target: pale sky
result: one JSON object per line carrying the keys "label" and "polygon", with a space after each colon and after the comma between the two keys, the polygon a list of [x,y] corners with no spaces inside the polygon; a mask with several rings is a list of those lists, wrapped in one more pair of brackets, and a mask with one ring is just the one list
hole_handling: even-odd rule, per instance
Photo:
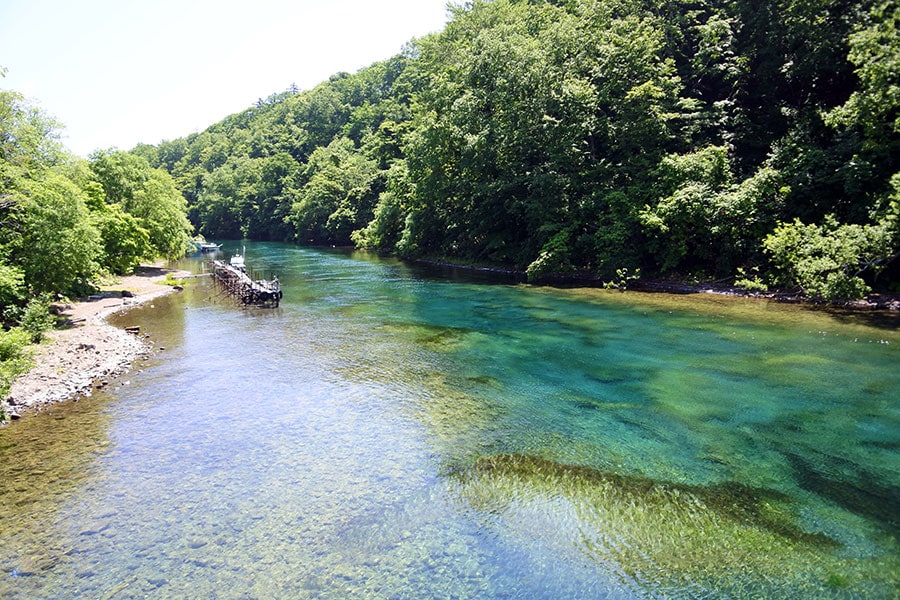
{"label": "pale sky", "polygon": [[447,19],[445,0],[0,0],[0,66],[8,70],[5,78],[0,77],[0,88],[18,91],[63,125],[62,142],[74,153],[85,157],[94,150],[115,147],[126,151],[139,143],[154,144],[200,131],[227,116],[252,106],[258,98],[288,89],[293,84],[307,90],[339,71],[353,72],[398,53],[407,41],[443,29]]}

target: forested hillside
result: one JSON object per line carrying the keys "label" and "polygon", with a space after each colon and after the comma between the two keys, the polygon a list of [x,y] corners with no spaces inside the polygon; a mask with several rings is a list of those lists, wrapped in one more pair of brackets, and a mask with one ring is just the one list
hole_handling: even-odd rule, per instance
{"label": "forested hillside", "polygon": [[381,252],[521,269],[534,281],[561,276],[592,276],[615,281],[632,276],[735,278],[748,287],[794,287],[812,298],[831,300],[859,297],[873,286],[890,289],[900,278],[894,258],[900,247],[900,7],[884,0],[733,0],[477,0],[454,8],[444,31],[410,43],[401,54],[351,75],[341,73],[309,91],[288,90],[187,138],[136,148],[133,152],[172,174],[188,201],[191,221],[208,237],[289,240],[312,244],[353,244]]}

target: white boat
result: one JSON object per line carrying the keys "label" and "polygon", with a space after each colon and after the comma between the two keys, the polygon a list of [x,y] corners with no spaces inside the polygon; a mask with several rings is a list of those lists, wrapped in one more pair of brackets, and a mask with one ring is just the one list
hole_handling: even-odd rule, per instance
{"label": "white boat", "polygon": [[217,252],[221,249],[222,245],[208,242],[194,240],[193,242],[196,252],[205,253],[213,253]]}
{"label": "white boat", "polygon": [[238,254],[231,257],[230,261],[230,265],[245,272],[245,262],[243,254],[246,251],[243,249],[241,254]]}

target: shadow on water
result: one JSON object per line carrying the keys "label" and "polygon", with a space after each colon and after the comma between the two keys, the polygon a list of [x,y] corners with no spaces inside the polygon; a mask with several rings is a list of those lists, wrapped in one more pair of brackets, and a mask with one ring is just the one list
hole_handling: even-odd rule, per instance
{"label": "shadow on water", "polygon": [[878,310],[854,310],[836,307],[814,307],[809,307],[809,311],[818,312],[827,315],[838,322],[857,325],[861,324],[865,326],[888,331],[895,331],[900,330],[900,311]]}

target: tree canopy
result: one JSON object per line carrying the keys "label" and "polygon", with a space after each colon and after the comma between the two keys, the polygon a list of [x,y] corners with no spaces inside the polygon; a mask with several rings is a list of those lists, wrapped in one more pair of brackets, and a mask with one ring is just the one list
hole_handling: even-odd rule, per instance
{"label": "tree canopy", "polygon": [[[399,55],[352,74],[338,73],[312,90],[277,93],[197,134],[132,151],[170,174],[186,198],[192,224],[208,236],[287,240],[316,244],[354,244],[381,252],[494,265],[526,271],[533,280],[574,276],[613,278],[624,269],[650,276],[727,278],[752,269],[760,274],[755,283],[797,288],[815,298],[831,300],[861,296],[873,285],[896,286],[898,242],[897,191],[900,169],[900,49],[898,4],[885,0],[566,0],[475,0],[453,6],[445,30],[411,42]],[[828,255],[831,266],[812,269],[802,265]],[[828,239],[840,239],[840,256],[831,251]]]}

